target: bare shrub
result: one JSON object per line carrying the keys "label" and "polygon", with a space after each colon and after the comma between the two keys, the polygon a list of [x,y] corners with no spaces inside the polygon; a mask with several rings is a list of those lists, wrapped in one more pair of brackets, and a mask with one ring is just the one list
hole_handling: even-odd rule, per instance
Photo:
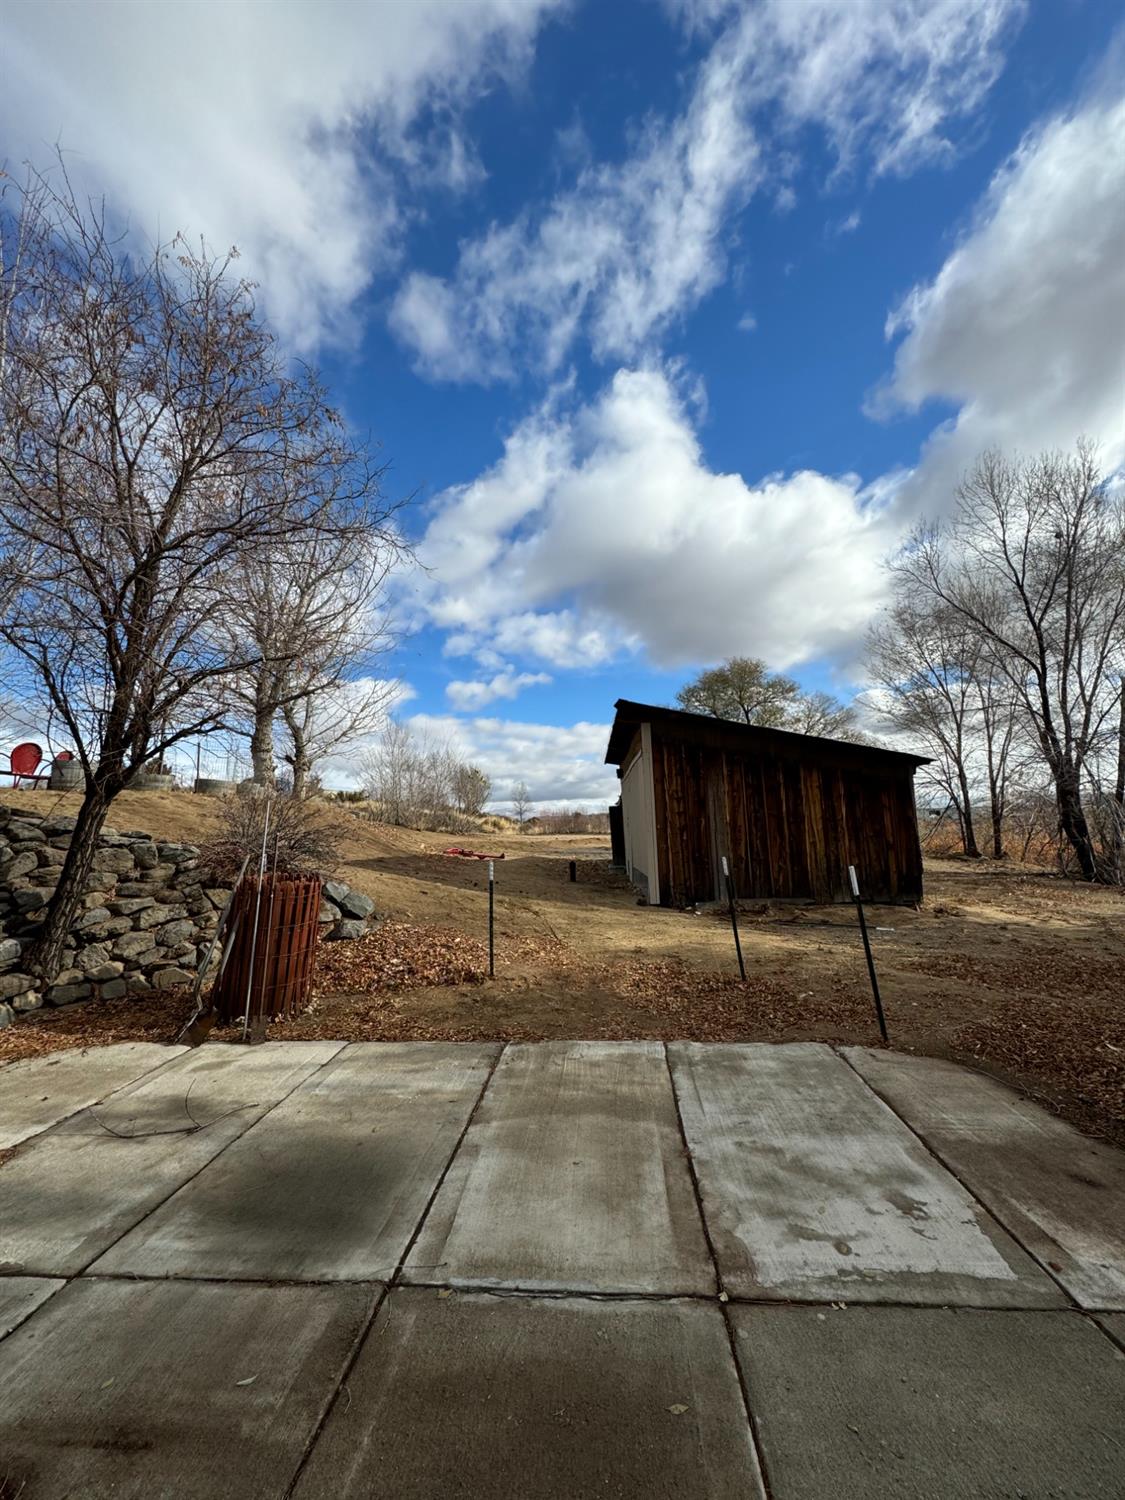
{"label": "bare shrub", "polygon": [[479,828],[479,815],[492,787],[490,781],[480,768],[461,762],[449,743],[431,740],[397,720],[389,719],[377,744],[361,760],[364,794],[374,806],[374,820],[427,831],[471,832]]}
{"label": "bare shrub", "polygon": [[344,824],[309,802],[293,797],[264,797],[242,794],[223,798],[218,831],[201,849],[201,861],[219,880],[232,881],[248,856],[251,870],[257,868],[262,852],[264,835],[266,866],[287,877],[331,873],[339,864],[341,839],[347,831]]}
{"label": "bare shrub", "polygon": [[609,812],[594,812],[564,808],[551,812],[540,812],[533,821],[535,832],[554,835],[565,834],[609,834]]}

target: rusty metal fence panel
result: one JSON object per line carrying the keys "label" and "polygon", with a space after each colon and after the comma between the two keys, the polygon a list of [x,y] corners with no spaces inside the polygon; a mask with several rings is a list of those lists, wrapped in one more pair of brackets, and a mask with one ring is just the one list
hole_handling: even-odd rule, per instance
{"label": "rusty metal fence panel", "polygon": [[245,1015],[251,1023],[291,1017],[306,1006],[311,987],[316,946],[318,941],[322,883],[319,877],[292,878],[269,875],[244,877],[235,890],[229,915],[230,946],[210,1000],[220,1022],[240,1021]]}

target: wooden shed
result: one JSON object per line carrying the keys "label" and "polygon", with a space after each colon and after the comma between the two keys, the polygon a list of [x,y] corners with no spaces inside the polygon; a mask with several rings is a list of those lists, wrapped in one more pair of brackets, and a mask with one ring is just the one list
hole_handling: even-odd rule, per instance
{"label": "wooden shed", "polygon": [[912,780],[922,756],[728,721],[619,699],[605,762],[619,767],[626,867],[631,879],[652,904],[677,907],[723,899],[721,858],[727,855],[739,898],[833,902],[850,900],[847,865],[855,864],[865,898],[880,902],[915,903],[922,897],[922,865]]}

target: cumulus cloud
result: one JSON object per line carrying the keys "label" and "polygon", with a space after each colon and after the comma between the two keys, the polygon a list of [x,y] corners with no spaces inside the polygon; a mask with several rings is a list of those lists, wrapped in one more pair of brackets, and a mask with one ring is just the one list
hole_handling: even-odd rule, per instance
{"label": "cumulus cloud", "polygon": [[[867,150],[875,172],[904,172],[953,150],[948,124],[976,107],[1001,68],[1004,28],[1022,7],[1014,0],[808,0],[800,6],[769,0],[728,18],[705,58],[684,113],[670,120],[650,120],[623,162],[587,164],[550,202],[465,242],[450,278],[417,269],[405,279],[391,307],[391,327],[433,378],[483,382],[511,377],[529,363],[554,372],[581,334],[599,359],[632,359],[719,283],[725,271],[725,236],[738,210],[791,158],[787,144],[798,129],[812,124],[826,132],[843,166]],[[712,25],[726,8],[713,6],[705,21]],[[792,197],[784,185],[775,198],[780,206]]]}
{"label": "cumulus cloud", "polygon": [[509,665],[488,680],[454,680],[446,686],[446,696],[455,709],[462,712],[475,712],[496,699],[515,699],[526,687],[549,684],[552,680],[551,675],[541,672],[517,672]]}
{"label": "cumulus cloud", "polygon": [[109,6],[59,0],[52,4],[5,7],[5,82],[0,94],[0,125],[9,161],[27,156],[42,165],[57,140],[78,186],[106,196],[148,238],[188,229],[221,249],[237,241],[249,272],[263,284],[271,315],[289,336],[306,345],[343,326],[343,315],[375,274],[395,263],[404,213],[404,184],[461,190],[480,178],[480,164],[458,124],[458,111],[484,85],[523,66],[551,0],[414,0],[408,5],[364,5],[345,0],[302,0],[267,7],[250,0],[195,0],[191,5],[120,0]]}
{"label": "cumulus cloud", "polygon": [[443,715],[415,714],[406,722],[433,741],[448,744],[465,760],[481,766],[493,782],[492,806],[508,806],[514,786],[522,780],[528,784],[533,802],[540,810],[579,805],[602,808],[616,799],[620,789],[614,770],[603,764],[610,724],[584,721],[563,726],[486,717],[464,718]]}
{"label": "cumulus cloud", "polygon": [[1083,433],[1100,442],[1109,468],[1125,459],[1125,98],[1097,99],[1032,131],[997,174],[971,227],[932,281],[915,288],[888,319],[888,338],[900,338],[890,379],[872,402],[873,410],[917,409],[935,398],[957,404],[957,416],[938,428],[905,492],[905,503],[935,511],[947,506],[960,474],[986,446],[1028,451],[1071,444]]}
{"label": "cumulus cloud", "polygon": [[[614,657],[623,649],[636,650],[641,644],[638,636],[623,631],[610,617],[585,609],[562,608],[557,610],[523,611],[478,622],[476,628],[455,631],[446,638],[445,653],[452,656],[471,655],[486,669],[502,665],[503,654],[526,656],[541,660],[560,670],[593,667]],[[431,598],[431,609],[437,618],[460,607],[457,599],[444,599],[440,590]]]}
{"label": "cumulus cloud", "polygon": [[564,665],[591,665],[643,646],[658,664],[673,665],[713,659],[735,651],[762,656],[778,668],[832,650],[855,637],[884,593],[880,559],[895,536],[889,484],[864,488],[854,476],[832,477],[809,471],[765,477],[755,483],[707,468],[686,406],[667,370],[620,370],[596,401],[567,408],[552,397],[513,433],[498,464],[472,484],[439,495],[419,553],[431,572],[423,599],[431,622],[452,629],[455,652],[498,650]]}
{"label": "cumulus cloud", "polygon": [[[422,744],[449,747],[460,759],[480,766],[493,781],[492,805],[507,808],[515,784],[525,780],[538,809],[579,806],[600,809],[616,799],[619,789],[614,769],[603,765],[610,728],[609,723],[581,721],[571,725],[531,723],[498,717],[423,713],[395,715],[415,733]],[[327,759],[319,769],[330,787],[358,787],[362,782],[364,757],[377,745],[378,733],[373,733],[343,753]]]}
{"label": "cumulus cloud", "polygon": [[884,412],[949,401],[957,414],[937,426],[913,470],[895,470],[864,484],[854,476],[802,472],[753,478],[710,471],[703,459],[689,407],[668,367],[622,368],[598,397],[584,405],[563,385],[511,433],[499,463],[471,483],[439,496],[422,546],[439,579],[425,601],[429,619],[453,631],[451,652],[537,659],[559,668],[597,665],[627,651],[643,651],[665,667],[712,660],[739,649],[779,667],[830,654],[847,660],[886,588],[882,562],[920,511],[947,507],[960,474],[986,445],[1026,450],[1071,444],[1082,431],[1101,441],[1107,468],[1125,463],[1125,343],[1119,325],[1125,301],[1125,100],[1100,95],[1034,129],[996,175],[964,235],[933,280],[914,289],[888,318],[888,337],[897,342],[893,371],[876,401]]}

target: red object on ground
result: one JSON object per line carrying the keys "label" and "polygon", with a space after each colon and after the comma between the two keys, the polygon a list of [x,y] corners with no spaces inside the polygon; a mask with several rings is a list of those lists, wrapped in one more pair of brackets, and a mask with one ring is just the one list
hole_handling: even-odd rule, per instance
{"label": "red object on ground", "polygon": [[49,781],[49,773],[36,774],[38,766],[42,763],[43,755],[41,747],[33,742],[25,742],[16,746],[9,755],[9,769],[4,774],[11,776],[13,788],[17,787],[21,781],[30,781],[33,787],[39,783]]}
{"label": "red object on ground", "polygon": [[456,856],[481,860],[503,860],[506,856],[502,853],[491,854],[487,853],[482,853],[459,847],[452,847],[443,851],[446,856]]}

